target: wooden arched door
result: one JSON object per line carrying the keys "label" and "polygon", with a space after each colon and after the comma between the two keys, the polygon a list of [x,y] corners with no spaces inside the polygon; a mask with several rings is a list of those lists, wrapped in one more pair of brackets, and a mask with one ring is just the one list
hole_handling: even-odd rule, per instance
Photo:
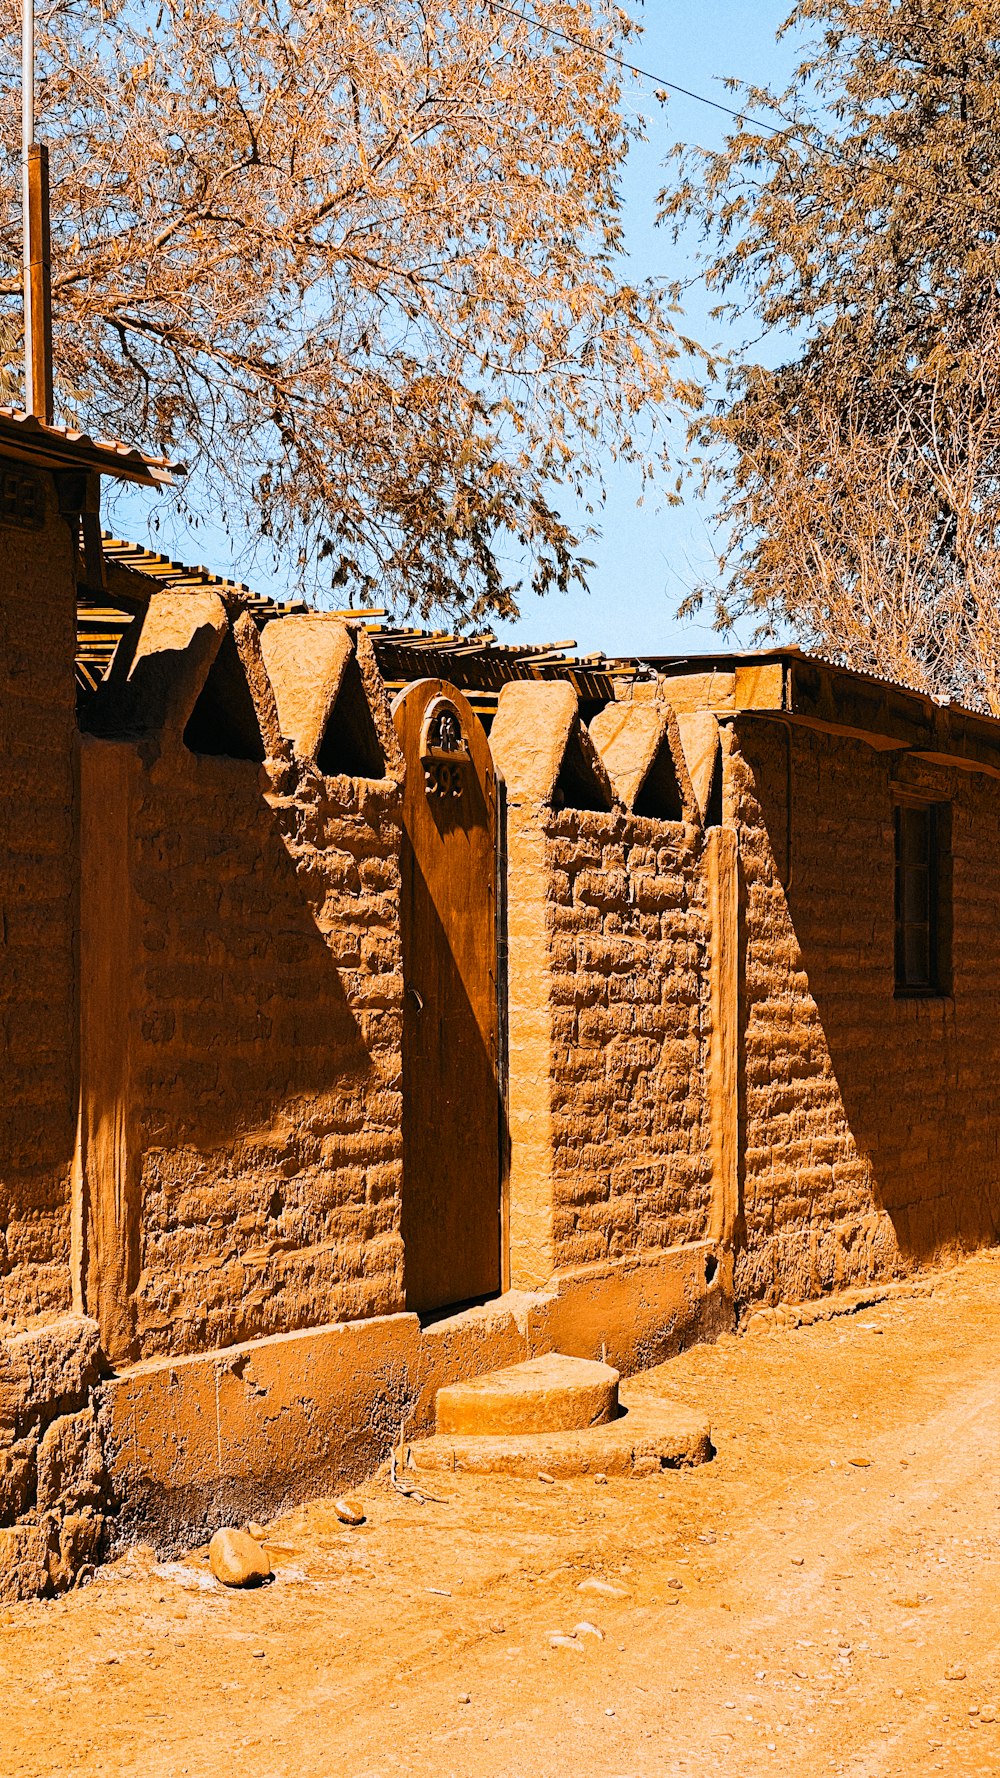
{"label": "wooden arched door", "polygon": [[500,1287],[500,1102],[498,1045],[496,779],[485,731],[463,695],[444,681],[429,678],[406,687],[394,703],[394,721],[405,759],[401,902],[405,1004],[403,1038],[403,1230],[407,1308],[423,1312],[496,1293]]}

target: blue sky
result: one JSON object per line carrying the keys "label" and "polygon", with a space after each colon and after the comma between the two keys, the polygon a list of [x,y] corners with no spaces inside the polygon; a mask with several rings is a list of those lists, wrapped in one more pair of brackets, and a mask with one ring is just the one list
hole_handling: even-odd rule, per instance
{"label": "blue sky", "polygon": [[[503,639],[531,641],[574,639],[582,650],[601,649],[613,654],[681,650],[700,651],[721,646],[706,621],[678,622],[675,612],[689,585],[713,565],[709,510],[690,493],[680,508],[659,507],[651,495],[640,508],[635,473],[610,463],[607,474],[608,501],[598,520],[601,534],[586,550],[595,562],[588,591],[539,600],[527,593],[519,622],[496,626]],[[638,63],[679,84],[727,102],[722,76],[780,85],[794,61],[793,44],[776,45],[775,34],[790,8],[790,0],[701,0],[685,7],[672,0],[631,1],[645,29],[632,54]],[[630,278],[671,277],[685,273],[684,261],[665,230],[655,227],[655,195],[662,185],[664,154],[675,140],[717,146],[725,139],[727,119],[719,113],[675,94],[663,108],[642,87],[630,91],[630,102],[648,118],[649,140],[632,148],[624,189]],[[157,535],[148,528],[154,515],[148,496],[130,494],[117,501],[110,520],[118,531],[178,557],[250,580],[261,590],[282,594],[282,575],[241,571],[226,538],[207,525],[191,533],[171,522]],[[686,325],[696,337],[718,339],[718,327],[707,319],[707,304],[695,288],[689,298]]]}

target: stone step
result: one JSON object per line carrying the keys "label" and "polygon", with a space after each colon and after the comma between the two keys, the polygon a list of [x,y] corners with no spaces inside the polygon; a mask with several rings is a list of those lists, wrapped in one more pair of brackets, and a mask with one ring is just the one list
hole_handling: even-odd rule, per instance
{"label": "stone step", "polygon": [[411,1443],[406,1454],[410,1470],[504,1474],[531,1478],[542,1474],[555,1479],[595,1475],[641,1477],[707,1463],[715,1455],[708,1418],[687,1405],[623,1385],[620,1414],[616,1419],[577,1430],[551,1430],[513,1436],[495,1432],[473,1437],[447,1433]]}
{"label": "stone step", "polygon": [[613,1421],[618,1414],[619,1372],[604,1363],[553,1353],[472,1379],[439,1388],[436,1400],[436,1423],[438,1435],[462,1436],[523,1435],[585,1429]]}

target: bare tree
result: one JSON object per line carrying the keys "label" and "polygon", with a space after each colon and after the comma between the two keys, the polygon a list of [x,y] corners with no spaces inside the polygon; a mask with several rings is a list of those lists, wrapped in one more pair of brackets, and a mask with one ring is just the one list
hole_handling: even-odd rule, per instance
{"label": "bare tree", "polygon": [[[744,316],[753,333],[704,402],[697,431],[721,523],[717,622],[754,615],[864,666],[996,708],[998,449],[997,301],[1000,290],[1000,15],[993,0],[798,0],[785,28],[808,34],[802,56],[784,92],[739,88],[749,114],[766,112],[766,129],[747,121],[719,152],[684,152],[661,203],[676,229],[696,228],[704,244],[706,280],[732,317]],[[776,368],[757,362],[762,330],[785,348]]]}
{"label": "bare tree", "polygon": [[873,436],[860,372],[858,386],[785,417],[779,434],[743,448],[747,471],[770,489],[770,529],[756,544],[758,571],[781,592],[781,608],[793,613],[800,640],[853,666],[1000,713],[1000,327],[995,318],[984,330],[982,349],[960,374],[942,362],[910,393],[882,403],[878,433]]}
{"label": "bare tree", "polygon": [[[632,27],[614,0],[524,0],[525,22],[488,0],[56,0],[40,13],[40,129],[52,156],[57,402],[61,416],[185,457],[193,468],[189,504],[270,543],[278,556],[345,595],[473,616],[511,612],[523,570],[539,593],[584,577],[579,541],[555,509],[560,490],[581,497],[609,450],[653,470],[662,427],[690,391],[674,376],[677,348],[664,293],[623,278],[619,178],[632,134],[615,69],[596,51],[619,48]],[[17,6],[0,0],[0,328],[8,385],[16,370],[20,237],[17,204]],[[540,27],[570,30],[579,48]]]}

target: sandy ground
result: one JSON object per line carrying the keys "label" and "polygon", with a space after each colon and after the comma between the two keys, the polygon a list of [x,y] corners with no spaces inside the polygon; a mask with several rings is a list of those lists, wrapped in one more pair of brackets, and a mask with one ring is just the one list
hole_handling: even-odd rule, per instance
{"label": "sandy ground", "polygon": [[[362,1491],[370,1516],[363,1529],[348,1531],[318,1502],[273,1526],[274,1584],[249,1594],[215,1588],[202,1558],[168,1565],[139,1550],[66,1599],[0,1612],[1,1778],[137,1773],[147,1778],[398,1778],[402,1777],[655,1778],[720,1770],[740,1778],[1000,1773],[1000,1592],[997,1585],[1000,1399],[1000,1256],[990,1253],[939,1277],[933,1294],[766,1338],[727,1338],[647,1374],[642,1386],[710,1412],[718,1457],[701,1470],[606,1484],[450,1477],[428,1483],[448,1501],[418,1506],[377,1483]],[[567,1649],[549,1642],[584,1619],[602,1631]],[[578,1590],[587,1577],[604,1577],[627,1591],[623,1598]]]}

